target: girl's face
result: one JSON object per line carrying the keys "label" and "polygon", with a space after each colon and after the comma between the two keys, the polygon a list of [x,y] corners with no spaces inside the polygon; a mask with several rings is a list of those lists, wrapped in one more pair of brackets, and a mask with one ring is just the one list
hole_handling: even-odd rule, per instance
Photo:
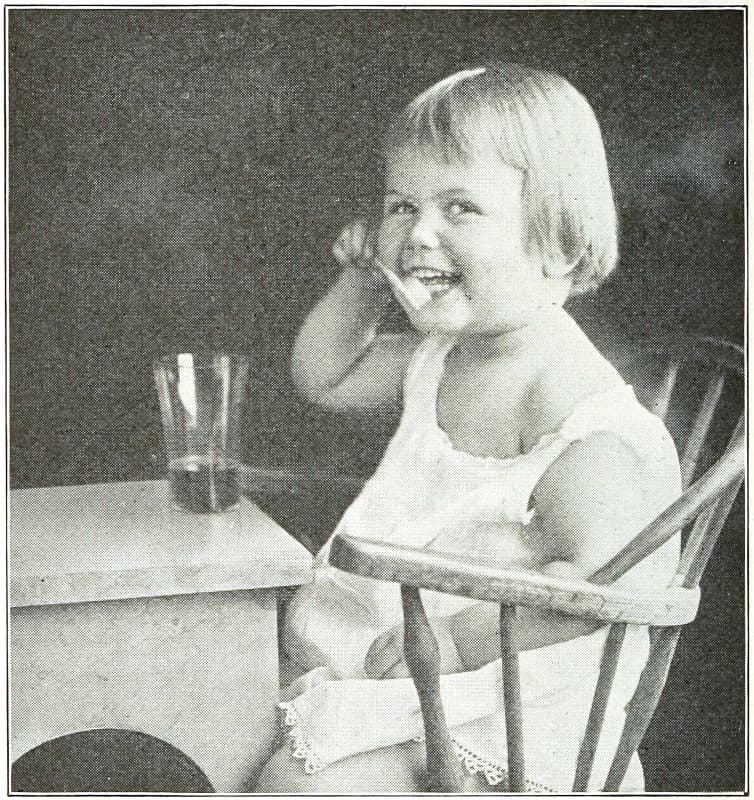
{"label": "girl's face", "polygon": [[385,265],[404,278],[413,273],[432,293],[432,300],[420,309],[406,309],[414,326],[423,331],[450,332],[466,331],[481,334],[494,335],[522,327],[531,313],[545,302],[545,280],[541,262],[528,252],[522,203],[523,172],[502,162],[492,150],[468,161],[448,162],[424,153],[406,149],[394,153],[388,160],[383,215],[378,234],[378,255]]}

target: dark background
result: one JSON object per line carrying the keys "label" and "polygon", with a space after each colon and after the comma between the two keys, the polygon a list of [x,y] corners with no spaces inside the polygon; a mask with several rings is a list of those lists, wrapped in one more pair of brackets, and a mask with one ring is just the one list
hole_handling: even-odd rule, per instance
{"label": "dark background", "polygon": [[[677,326],[743,341],[743,11],[547,11],[39,10],[10,9],[8,31],[11,488],[158,477],[163,465],[150,361],[161,350],[227,348],[251,354],[255,376],[246,436],[247,461],[261,465],[308,465],[358,476],[370,473],[396,420],[344,418],[312,409],[295,398],[287,372],[292,337],[309,307],[337,274],[328,250],[339,228],[378,194],[378,148],[386,114],[447,73],[494,58],[520,61],[561,72],[589,98],[603,127],[621,223],[621,268],[597,294],[573,304],[572,311],[608,353],[623,331],[639,332]],[[663,701],[642,750],[650,790],[715,791],[743,789],[743,510],[738,506],[708,572],[701,615],[685,634]],[[341,509],[335,501],[312,511],[323,530]]]}

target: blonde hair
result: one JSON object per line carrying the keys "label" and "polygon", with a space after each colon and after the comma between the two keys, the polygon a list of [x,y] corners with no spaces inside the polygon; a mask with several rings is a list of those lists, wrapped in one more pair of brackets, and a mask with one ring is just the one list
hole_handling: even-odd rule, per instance
{"label": "blonde hair", "polygon": [[617,259],[617,219],[602,137],[594,112],[585,98],[561,76],[515,64],[499,63],[453,74],[424,91],[397,116],[387,132],[385,154],[408,147],[432,152],[448,161],[473,159],[492,144],[502,161],[525,172],[523,201],[528,224],[529,244],[537,248],[544,263],[571,267],[572,292],[582,292],[597,286],[614,269]]}

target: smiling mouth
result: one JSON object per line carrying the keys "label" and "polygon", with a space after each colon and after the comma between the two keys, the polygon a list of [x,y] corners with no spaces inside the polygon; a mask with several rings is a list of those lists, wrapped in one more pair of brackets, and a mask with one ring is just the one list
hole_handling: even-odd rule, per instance
{"label": "smiling mouth", "polygon": [[405,274],[413,276],[424,285],[433,296],[439,294],[448,290],[455,285],[459,284],[461,280],[460,274],[443,271],[425,267],[413,267],[406,270]]}

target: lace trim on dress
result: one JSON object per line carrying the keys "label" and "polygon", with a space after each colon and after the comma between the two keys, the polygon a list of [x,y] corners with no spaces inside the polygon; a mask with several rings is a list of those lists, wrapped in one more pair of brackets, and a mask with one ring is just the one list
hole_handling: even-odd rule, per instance
{"label": "lace trim on dress", "polygon": [[305,736],[302,730],[300,717],[292,703],[283,702],[278,704],[279,708],[285,712],[284,724],[292,729],[286,733],[292,740],[293,750],[292,757],[304,760],[304,769],[307,774],[312,774],[322,771],[326,766],[315,752],[311,739]]}
{"label": "lace trim on dress", "polygon": [[[492,786],[498,785],[507,777],[507,771],[500,766],[478,756],[451,737],[456,754],[466,770],[471,776],[482,772],[488,784]],[[557,791],[541,783],[524,778],[526,790],[531,792],[557,794]]]}
{"label": "lace trim on dress", "polygon": [[[432,435],[455,460],[461,462],[475,462],[490,465],[496,465],[508,469],[531,460],[538,453],[550,447],[559,440],[569,443],[574,440],[584,438],[585,434],[607,431],[612,431],[612,427],[599,424],[593,428],[581,430],[574,425],[574,420],[585,414],[583,410],[598,401],[605,401],[614,397],[635,400],[634,389],[630,384],[625,385],[587,396],[575,404],[570,414],[564,421],[558,431],[543,434],[528,451],[509,457],[500,457],[488,455],[476,455],[459,449],[453,444],[445,430],[441,428],[435,410],[432,427],[428,431],[428,435]],[[639,408],[645,410],[636,401]]]}
{"label": "lace trim on dress", "polygon": [[[293,757],[304,761],[304,769],[307,774],[312,774],[322,771],[326,765],[316,753],[311,739],[305,736],[302,730],[300,717],[292,703],[282,702],[277,705],[285,713],[284,724],[290,728],[286,735],[292,739],[293,751]],[[456,740],[452,739],[455,752],[466,771],[472,776],[482,772],[488,784],[492,786],[499,785],[507,775],[507,771],[502,767],[477,755]],[[541,783],[525,779],[527,790],[535,792],[556,794],[557,791]],[[422,735],[414,738],[413,741],[424,742],[426,738]]]}
{"label": "lace trim on dress", "polygon": [[[499,785],[507,776],[507,770],[501,766],[477,755],[467,747],[451,736],[451,740],[456,754],[463,766],[470,775],[475,775],[481,772],[489,785],[494,786]],[[558,794],[558,791],[544,784],[524,778],[527,791],[550,794]],[[414,736],[413,742],[425,742],[425,735]]]}

